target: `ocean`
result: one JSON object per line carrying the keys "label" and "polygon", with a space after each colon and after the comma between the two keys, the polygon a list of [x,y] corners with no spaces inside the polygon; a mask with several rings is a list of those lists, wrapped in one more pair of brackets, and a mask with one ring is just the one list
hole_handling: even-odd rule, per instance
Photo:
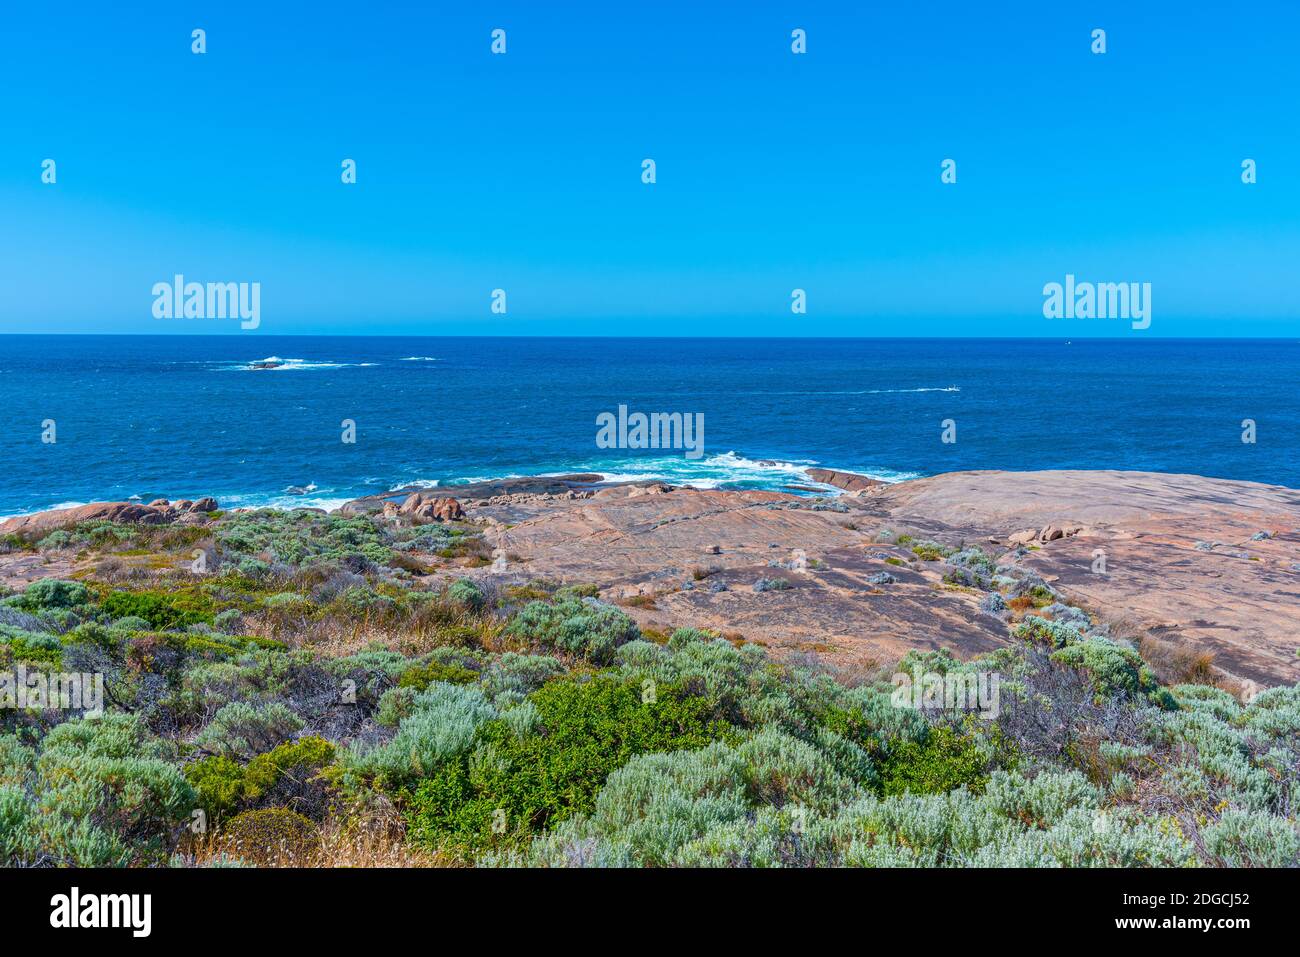
{"label": "ocean", "polygon": [[[216,497],[223,506],[334,507],[354,497],[415,484],[443,486],[508,475],[595,471],[614,479],[655,477],[702,487],[776,488],[809,482],[805,470],[814,464],[895,480],[964,469],[1127,469],[1190,473],[1300,487],[1300,342],[1293,340],[1076,340],[271,337],[252,333],[240,336],[0,336],[0,516],[99,500]],[[703,414],[703,455],[690,459],[681,451],[597,447],[597,417],[622,405],[632,412]],[[249,362],[275,357],[284,363],[274,370],[250,371]],[[1255,442],[1242,442],[1246,419],[1254,421]],[[355,424],[355,442],[344,442],[346,419]]]}

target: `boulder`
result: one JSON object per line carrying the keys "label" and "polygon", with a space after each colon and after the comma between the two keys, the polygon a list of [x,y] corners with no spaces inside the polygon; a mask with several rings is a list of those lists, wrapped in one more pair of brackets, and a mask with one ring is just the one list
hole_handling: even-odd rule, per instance
{"label": "boulder", "polygon": [[883,486],[887,483],[855,473],[819,468],[809,468],[806,473],[814,481],[850,492],[858,492]]}
{"label": "boulder", "polygon": [[628,493],[627,498],[639,497],[647,495],[659,495],[668,493],[672,490],[671,486],[659,483],[633,486]]}
{"label": "boulder", "polygon": [[431,494],[417,492],[409,495],[399,508],[399,513],[416,518],[428,520],[447,521],[464,519],[464,512],[457,499],[449,497],[438,497]]}
{"label": "boulder", "polygon": [[1050,523],[1040,531],[1038,538],[1042,543],[1075,536],[1086,527],[1076,522],[1068,522],[1064,523]]}
{"label": "boulder", "polygon": [[100,520],[126,524],[164,524],[171,520],[173,514],[168,507],[161,507],[130,502],[112,502],[108,503],[97,503],[66,509],[53,510],[12,518],[0,524],[0,534],[44,535],[55,530],[69,528],[83,522]]}
{"label": "boulder", "polygon": [[208,512],[217,511],[219,508],[218,501],[211,497],[204,497],[195,501],[190,505],[189,510],[193,512]]}

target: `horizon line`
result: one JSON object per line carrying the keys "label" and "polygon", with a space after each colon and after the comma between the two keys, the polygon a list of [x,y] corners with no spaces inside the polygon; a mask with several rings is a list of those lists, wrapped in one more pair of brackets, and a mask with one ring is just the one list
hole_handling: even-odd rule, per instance
{"label": "horizon line", "polygon": [[[838,341],[918,340],[1072,342],[1076,339],[1084,341],[1127,342],[1156,341],[1242,341],[1281,342],[1293,339],[1300,341],[1300,331],[1285,335],[1247,335],[1233,336],[1211,335],[1125,335],[1117,336],[1083,335],[1022,336],[1008,335],[885,335],[863,336],[841,335],[767,335],[759,334],[737,335],[610,335],[523,333],[446,334],[432,333],[259,333],[247,337],[251,339],[288,338],[316,338],[541,339],[719,340],[723,339],[797,341],[815,340]],[[231,339],[245,336],[243,332],[208,333],[82,332],[0,332],[0,337],[55,338],[128,338]]]}

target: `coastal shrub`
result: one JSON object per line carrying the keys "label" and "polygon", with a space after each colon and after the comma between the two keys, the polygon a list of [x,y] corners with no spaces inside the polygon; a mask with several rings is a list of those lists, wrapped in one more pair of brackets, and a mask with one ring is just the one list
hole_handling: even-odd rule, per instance
{"label": "coastal shrub", "polygon": [[247,802],[267,802],[277,806],[285,806],[311,817],[320,816],[325,809],[328,787],[321,772],[331,764],[335,756],[335,746],[319,736],[306,736],[294,741],[283,744],[253,758],[243,771],[243,799]]}
{"label": "coastal shrub", "polygon": [[1230,809],[1224,811],[1219,820],[1207,826],[1202,833],[1207,851],[1230,867],[1300,867],[1300,827],[1297,823],[1264,812]]}
{"label": "coastal shrub", "polygon": [[282,861],[292,862],[306,857],[318,845],[319,837],[316,825],[302,815],[284,808],[267,808],[243,812],[230,820],[220,832],[218,843],[222,850],[240,860],[260,866],[264,866]]}
{"label": "coastal shrub", "polygon": [[404,552],[416,551],[428,553],[436,553],[449,547],[455,536],[452,530],[439,523],[432,523],[426,525],[414,526],[402,529],[396,535],[398,540],[392,547],[396,550]]}
{"label": "coastal shrub", "polygon": [[57,550],[66,548],[73,544],[74,539],[71,533],[66,530],[60,529],[52,532],[37,542],[37,548],[42,551]]}
{"label": "coastal shrub", "polygon": [[395,728],[399,726],[401,721],[410,715],[414,709],[414,700],[419,692],[413,687],[396,687],[384,692],[378,700],[374,716],[376,723],[381,726]]}
{"label": "coastal shrub", "polygon": [[0,602],[0,626],[8,626],[22,632],[43,632],[49,629],[40,616],[19,609],[15,607],[10,607]]}
{"label": "coastal shrub", "polygon": [[506,699],[514,692],[505,692],[494,701],[494,705],[501,713],[501,719],[516,739],[521,739],[537,731],[542,721],[541,713],[531,701],[525,700],[510,703]]}
{"label": "coastal shrub", "polygon": [[242,619],[242,614],[238,609],[230,608],[220,612],[214,616],[212,624],[217,631],[227,634],[235,634],[239,632]]}
{"label": "coastal shrub", "polygon": [[557,601],[562,601],[570,599],[599,598],[599,588],[595,584],[587,583],[575,583],[562,586],[556,589],[552,597]]}
{"label": "coastal shrub", "polygon": [[1027,615],[1013,631],[1013,636],[1021,640],[1042,642],[1058,648],[1083,640],[1083,633],[1069,624],[1047,619],[1037,615]]}
{"label": "coastal shrub", "polygon": [[990,760],[977,745],[972,735],[962,734],[945,725],[936,725],[920,740],[903,740],[893,743],[881,769],[883,794],[890,795],[907,793],[940,794],[963,786],[975,794],[983,791],[990,771]]}
{"label": "coastal shrub", "polygon": [[213,822],[219,822],[233,812],[244,798],[244,767],[236,761],[223,755],[214,755],[188,765],[184,769],[184,775],[196,792],[198,804]]}
{"label": "coastal shrub", "polygon": [[[709,717],[705,702],[664,687],[652,703],[645,702],[640,688],[605,677],[585,682],[553,681],[531,695],[528,703],[537,714],[527,716],[533,731],[520,734],[523,718],[488,722],[478,732],[476,749],[462,749],[458,760],[447,762],[429,779],[418,784],[410,798],[407,817],[408,831],[416,840],[434,847],[445,841],[468,846],[480,846],[545,829],[573,814],[590,810],[608,775],[636,754],[701,747],[729,733],[726,725]],[[509,838],[494,833],[501,830],[499,810],[503,811]]]}
{"label": "coastal shrub", "polygon": [[737,754],[746,764],[744,775],[748,800],[755,805],[783,806],[789,804],[830,810],[858,795],[855,784],[836,770],[834,763],[821,750],[774,727],[765,727],[748,738],[737,749]]}
{"label": "coastal shrub", "polygon": [[80,582],[54,579],[42,579],[31,583],[18,595],[3,600],[5,604],[28,611],[39,611],[49,609],[69,609],[86,604],[91,600],[92,596],[88,588]]}
{"label": "coastal shrub", "polygon": [[956,549],[928,540],[924,540],[911,545],[911,552],[922,561],[939,561],[955,553]]}
{"label": "coastal shrub", "polygon": [[1091,617],[1082,609],[1059,602],[1055,602],[1042,608],[1040,614],[1049,616],[1055,621],[1073,628],[1081,633],[1086,633],[1092,629]]}
{"label": "coastal shrub", "polygon": [[454,684],[465,684],[475,682],[478,678],[478,673],[462,666],[432,661],[423,665],[415,665],[403,671],[398,681],[399,687],[422,691],[434,682],[444,682]]}
{"label": "coastal shrub", "polygon": [[233,702],[221,708],[206,727],[195,737],[195,744],[204,750],[227,757],[248,759],[285,741],[303,726],[304,722],[285,705],[277,702],[258,707],[242,702]]}
{"label": "coastal shrub", "polygon": [[749,808],[745,799],[744,760],[725,744],[716,743],[699,750],[639,755],[611,774],[588,815],[565,822],[552,833],[536,839],[522,857],[501,857],[500,862],[552,866],[663,866],[671,864],[680,848],[714,829],[743,821]]}
{"label": "coastal shrub", "polygon": [[526,694],[536,690],[550,680],[564,673],[564,665],[553,657],[542,655],[530,655],[507,652],[493,658],[483,671],[481,680],[485,693],[493,697],[508,691]]}
{"label": "coastal shrub", "polygon": [[54,668],[62,664],[63,644],[56,636],[42,632],[31,632],[5,625],[0,625],[0,647],[11,661],[24,661],[42,664]]}
{"label": "coastal shrub", "polygon": [[447,596],[452,602],[471,610],[478,610],[483,606],[485,599],[480,587],[470,578],[461,578],[454,582],[448,589]]}
{"label": "coastal shrub", "polygon": [[302,616],[309,615],[315,610],[311,599],[304,595],[294,592],[278,592],[265,596],[262,600],[263,608],[284,616]]}
{"label": "coastal shrub", "polygon": [[391,741],[373,749],[355,748],[342,755],[344,767],[351,777],[373,778],[382,787],[395,790],[415,783],[420,777],[436,774],[442,764],[470,748],[480,727],[495,718],[498,714],[477,687],[436,683],[411,699],[411,713],[400,722],[397,734]]}
{"label": "coastal shrub", "polygon": [[145,620],[151,627],[161,630],[182,629],[194,624],[212,622],[209,599],[199,593],[172,593],[157,591],[112,591],[101,602],[101,611],[110,618],[117,619],[129,617]]}
{"label": "coastal shrub", "polygon": [[137,616],[126,616],[112,621],[110,626],[113,630],[121,632],[141,632],[150,630],[153,626],[148,620]]}
{"label": "coastal shrub", "polygon": [[95,719],[77,719],[57,725],[44,736],[29,787],[36,804],[25,846],[51,861],[74,866],[117,866],[154,861],[171,847],[196,804],[197,795],[172,761],[175,757],[163,743],[151,737],[137,715],[114,713]]}
{"label": "coastal shrub", "polygon": [[368,516],[323,515],[305,510],[282,512],[261,510],[226,519],[218,526],[217,543],[224,557],[253,558],[269,553],[275,562],[297,567],[316,562],[344,562],[355,560],[383,565],[392,557],[384,530]]}
{"label": "coastal shrub", "polygon": [[985,593],[979,604],[980,611],[986,614],[1001,618],[1006,618],[1008,611],[1008,606],[1002,595],[995,591]]}
{"label": "coastal shrub", "polygon": [[1053,661],[1084,670],[1090,678],[1099,697],[1108,698],[1124,694],[1154,693],[1160,690],[1155,677],[1136,652],[1101,637],[1090,637],[1065,646],[1051,655]]}
{"label": "coastal shrub", "polygon": [[620,645],[639,637],[639,631],[635,622],[619,609],[593,599],[564,598],[552,604],[540,601],[532,601],[518,613],[506,628],[506,634],[538,644],[542,647],[582,655],[597,664],[606,664],[613,659],[614,650]]}
{"label": "coastal shrub", "polygon": [[1011,571],[1012,577],[1006,588],[1005,594],[1008,600],[1022,599],[1037,607],[1043,607],[1058,601],[1061,596],[1037,574],[1013,567]]}
{"label": "coastal shrub", "polygon": [[[108,723],[63,721],[67,714],[0,710],[0,779],[0,863],[22,866],[157,864],[234,859],[221,842],[234,819],[249,812],[294,813],[291,839],[268,838],[248,858],[275,864],[317,862],[313,819],[337,834],[346,814],[400,814],[410,843],[478,863],[703,866],[1294,866],[1300,793],[1300,686],[1268,689],[1245,703],[1215,686],[1159,682],[1196,680],[1192,668],[1155,667],[1144,643],[1141,659],[1021,567],[992,569],[1006,596],[985,591],[980,607],[1003,618],[1028,611],[1011,645],[964,663],[945,651],[913,651],[897,667],[929,673],[998,672],[1003,710],[995,722],[948,715],[933,725],[921,709],[893,706],[886,663],[842,672],[808,654],[769,658],[760,645],[697,628],[638,629],[588,585],[484,586],[481,600],[430,590],[374,563],[365,546],[400,547],[416,532],[370,524],[321,545],[322,515],[281,513],[249,522],[236,513],[194,534],[243,523],[267,539],[199,582],[139,563],[141,588],[119,568],[114,586],[64,581],[0,600],[0,671],[14,662],[105,674]],[[942,550],[948,567],[986,576],[991,561],[981,549]],[[212,838],[185,836],[195,807],[216,824]],[[139,595],[153,616],[109,613],[124,597]],[[272,560],[257,579],[234,570],[256,556]],[[269,640],[281,614],[296,651]],[[275,537],[299,540],[282,553],[302,557],[289,564],[268,543]],[[163,539],[148,529],[131,532],[135,543],[154,547]],[[356,682],[356,702],[339,706],[343,680]],[[121,545],[117,530],[104,529],[105,547]]]}
{"label": "coastal shrub", "polygon": [[991,580],[997,572],[997,565],[995,559],[976,546],[970,546],[946,557],[947,562],[953,566],[967,569],[977,573],[987,580]]}

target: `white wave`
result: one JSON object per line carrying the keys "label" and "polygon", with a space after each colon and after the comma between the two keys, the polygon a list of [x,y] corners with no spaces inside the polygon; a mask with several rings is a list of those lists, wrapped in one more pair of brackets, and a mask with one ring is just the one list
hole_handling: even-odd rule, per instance
{"label": "white wave", "polygon": [[945,393],[958,393],[962,390],[956,385],[944,387],[931,387],[892,389],[834,390],[762,391],[737,392],[738,395],[782,395],[786,396],[805,395],[809,396],[832,395],[862,395],[926,393],[932,392]]}
{"label": "white wave", "polygon": [[[431,488],[437,487],[441,484],[439,479],[427,479],[418,478],[407,481],[403,481],[385,490],[391,492],[396,492],[410,487]],[[366,484],[371,484],[368,479]]]}
{"label": "white wave", "polygon": [[[225,372],[238,371],[280,372],[299,371],[328,370],[371,367],[379,364],[366,362],[360,363],[336,362],[295,358],[284,359],[274,356],[258,360],[251,360],[247,362],[215,364],[215,371]],[[281,363],[273,368],[253,370],[253,363]]]}
{"label": "white wave", "polygon": [[[630,458],[617,461],[604,460],[586,463],[567,469],[542,474],[552,476],[584,472],[600,474],[603,482],[629,482],[659,480],[672,484],[703,489],[713,489],[734,485],[756,488],[780,489],[788,485],[805,485],[823,490],[830,495],[842,494],[842,490],[813,480],[808,473],[808,468],[819,464],[816,460],[802,459],[798,460],[752,459],[731,451],[690,461],[681,455],[665,455],[649,458]],[[889,483],[920,477],[920,473],[870,467],[855,468],[845,465],[844,470]],[[475,477],[465,481],[487,481],[490,477]],[[492,479],[516,476],[491,476]]]}
{"label": "white wave", "polygon": [[[462,485],[516,478],[527,477],[524,473],[508,473],[485,476],[468,476],[458,477],[449,481],[447,485]],[[557,475],[570,474],[574,471],[583,471],[581,470],[569,470],[555,473],[535,473],[543,475]]]}
{"label": "white wave", "polygon": [[22,517],[33,515],[48,511],[58,511],[81,507],[92,503],[80,501],[66,501],[45,507],[0,515],[0,522],[11,518]]}
{"label": "white wave", "polygon": [[267,508],[281,510],[290,510],[308,508],[317,508],[332,511],[353,500],[353,497],[341,497],[324,495],[276,494],[250,494],[220,495],[216,496],[222,507],[226,509],[241,508]]}
{"label": "white wave", "polygon": [[420,356],[409,356],[401,359],[398,361],[417,362],[430,362],[443,361],[442,359],[434,357]]}

